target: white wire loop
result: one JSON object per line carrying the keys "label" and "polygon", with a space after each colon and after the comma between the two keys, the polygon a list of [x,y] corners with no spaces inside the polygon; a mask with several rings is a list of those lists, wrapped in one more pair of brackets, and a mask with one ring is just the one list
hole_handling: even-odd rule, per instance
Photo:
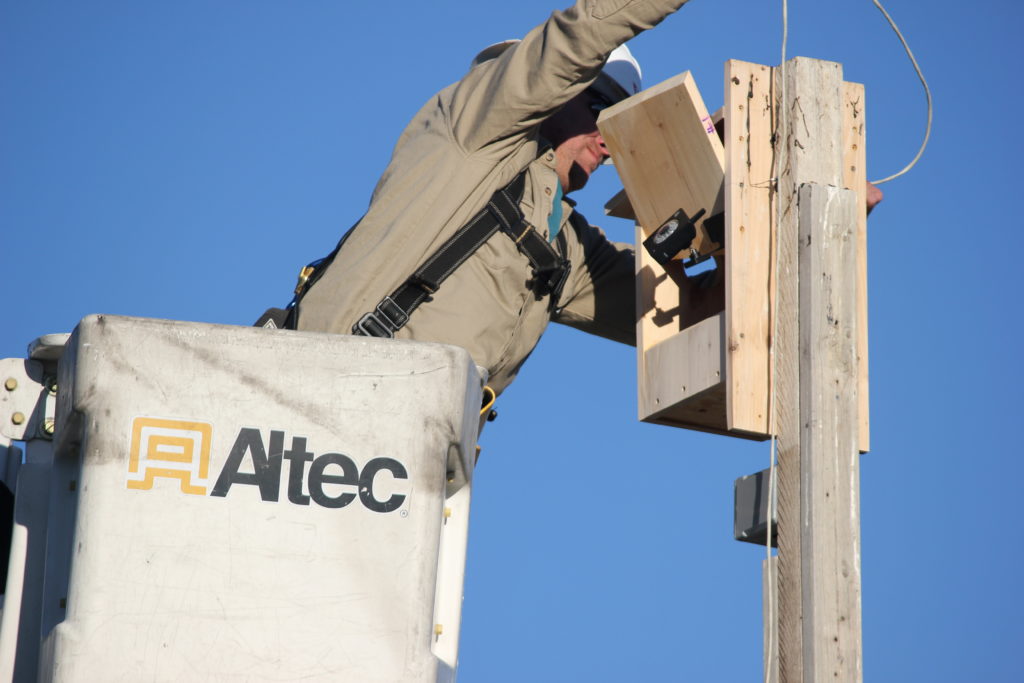
{"label": "white wire loop", "polygon": [[892,18],[878,0],[872,0],[873,4],[879,9],[899,38],[909,58],[924,89],[927,102],[927,122],[924,137],[918,152],[910,162],[901,170],[896,173],[881,179],[869,181],[875,185],[885,183],[906,173],[916,164],[921,157],[929,141],[933,115],[933,105],[930,89],[917,61],[912,52],[906,40]]}

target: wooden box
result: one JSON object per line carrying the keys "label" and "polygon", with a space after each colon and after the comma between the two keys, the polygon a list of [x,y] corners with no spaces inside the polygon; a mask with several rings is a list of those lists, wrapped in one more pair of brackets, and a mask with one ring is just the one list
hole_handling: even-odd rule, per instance
{"label": "wooden box", "polygon": [[[599,125],[626,190],[608,203],[608,214],[634,219],[637,224],[637,339],[639,418],[644,421],[761,440],[771,435],[772,336],[775,193],[773,184],[774,68],[732,60],[726,63],[724,106],[713,116],[708,112],[689,71],[675,76],[602,112]],[[725,254],[716,257],[718,272],[711,283],[685,277],[679,260],[662,268],[640,244],[680,207],[691,216],[703,207],[707,218],[724,211]],[[843,82],[844,124],[844,184],[859,194],[859,341],[860,446],[868,450],[867,381],[865,158],[864,152],[863,85]]]}

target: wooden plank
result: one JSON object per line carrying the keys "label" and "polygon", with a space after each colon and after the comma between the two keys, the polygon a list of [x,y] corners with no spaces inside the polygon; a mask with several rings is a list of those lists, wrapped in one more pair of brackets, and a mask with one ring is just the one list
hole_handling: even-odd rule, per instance
{"label": "wooden plank", "polygon": [[724,384],[720,383],[700,394],[663,411],[654,414],[644,421],[649,423],[688,429],[694,431],[747,438],[744,435],[727,432],[724,418],[725,412],[725,397]]}
{"label": "wooden plank", "polygon": [[727,423],[730,428],[769,435],[770,349],[771,325],[771,265],[773,220],[772,185],[772,70],[766,66],[731,59],[725,65],[725,104],[723,113],[725,128],[726,180],[724,193],[726,224],[725,273],[726,277],[727,395]]}
{"label": "wooden plank", "polygon": [[867,452],[870,446],[868,335],[867,250],[866,171],[865,95],[863,84],[843,82],[844,117],[843,121],[844,171],[844,187],[857,192],[856,218],[857,222],[857,273],[857,291],[858,335],[857,339],[858,365],[858,446],[861,453]]}
{"label": "wooden plank", "polygon": [[[708,218],[721,210],[724,178],[724,149],[701,97],[689,72],[684,72],[602,111],[598,124],[645,236],[655,230],[680,207],[691,215],[705,208]],[[704,253],[708,246],[697,240],[693,246]]]}
{"label": "wooden plank", "polygon": [[810,183],[802,185],[799,191],[800,385],[801,434],[800,451],[804,507],[802,511],[803,636],[805,681],[861,681],[861,626],[857,422],[857,208],[860,197],[855,191]]}
{"label": "wooden plank", "polygon": [[805,668],[805,655],[813,642],[805,642],[804,619],[806,612],[802,588],[804,580],[801,563],[804,552],[804,529],[802,525],[801,442],[798,247],[797,189],[804,183],[839,186],[842,179],[841,90],[842,76],[839,64],[797,57],[776,70],[775,93],[779,111],[777,208],[781,217],[778,229],[778,289],[775,361],[776,425],[779,442],[777,468],[779,555],[778,592],[778,625],[780,680],[789,683],[813,679]]}
{"label": "wooden plank", "polygon": [[[797,254],[798,231],[795,217],[781,210],[780,204],[789,205],[789,195],[794,191],[791,167],[782,167],[780,158],[777,179],[778,187],[772,208],[781,218],[777,226],[776,247],[777,298],[773,315],[779,316],[775,326],[773,379],[775,390],[773,423],[778,442],[778,462],[776,467],[778,548],[775,585],[777,651],[780,680],[786,683],[803,683],[801,568],[799,433],[799,361]],[[784,77],[783,68],[774,69],[773,79],[778,135],[775,144],[775,153],[781,157],[789,145],[787,132],[778,118],[781,110],[790,106],[783,98],[781,85]]]}
{"label": "wooden plank", "polygon": [[[811,523],[821,499],[840,495],[824,489],[820,481],[811,479],[824,470],[819,455],[835,433],[814,431],[826,408],[811,406],[809,397],[818,396],[838,404],[835,385],[814,377],[815,363],[843,366],[844,361],[834,355],[825,355],[806,341],[813,330],[803,330],[810,305],[822,305],[821,285],[812,281],[815,265],[800,264],[800,246],[835,252],[843,249],[822,230],[800,235],[798,191],[802,184],[832,185],[833,206],[820,212],[835,221],[847,220],[853,230],[852,193],[836,189],[843,183],[843,89],[840,65],[797,57],[784,65],[781,101],[779,199],[779,285],[777,351],[777,384],[779,452],[778,473],[780,680],[785,681],[838,680],[860,681],[861,674],[859,608],[855,619],[848,607],[838,607],[836,598],[846,600],[850,593],[843,587],[850,575],[860,576],[845,554],[852,544],[828,527],[826,511],[821,524]],[[854,622],[855,630],[839,634],[830,631],[829,616],[843,612],[842,623]],[[846,371],[856,374],[856,336],[844,337],[851,355],[845,362]],[[856,400],[856,381],[839,390],[851,406]],[[847,507],[842,513],[848,525],[859,524],[856,509]],[[855,437],[856,414],[844,419],[848,433]],[[843,316],[855,334],[855,307]],[[826,274],[826,278],[854,281],[852,269],[849,275]],[[828,326],[840,318],[829,319],[826,305],[822,313]],[[847,253],[854,254],[854,239],[850,236]],[[852,292],[845,301],[852,308],[855,296]],[[843,218],[834,217],[834,211],[847,211]],[[832,563],[841,548],[844,556]]]}
{"label": "wooden plank", "polygon": [[605,215],[636,221],[636,216],[629,201],[628,196],[623,188],[605,203],[604,208]]}
{"label": "wooden plank", "polygon": [[639,395],[643,417],[654,415],[687,399],[695,396],[721,383],[724,367],[722,363],[724,347],[722,333],[724,325],[724,313],[701,321],[643,351],[644,363]]}

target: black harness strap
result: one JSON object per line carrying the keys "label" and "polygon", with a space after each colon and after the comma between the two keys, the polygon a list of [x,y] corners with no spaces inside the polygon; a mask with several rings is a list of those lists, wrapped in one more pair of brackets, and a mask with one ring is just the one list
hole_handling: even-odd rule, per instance
{"label": "black harness strap", "polygon": [[[413,311],[439,289],[444,280],[448,277],[499,230],[508,235],[530,262],[533,272],[533,287],[539,298],[549,294],[554,307],[569,275],[570,265],[525,219],[519,207],[525,185],[525,168],[513,181],[493,194],[487,205],[430,257],[390,295],[383,298],[373,310],[363,315],[353,327],[352,334],[377,337],[391,337],[407,323]],[[560,243],[564,250],[564,235],[559,235]]]}
{"label": "black harness strap", "polygon": [[[518,188],[518,193],[510,192],[511,185],[496,192],[488,206],[499,222],[500,228],[517,246],[520,252],[527,257],[533,270],[534,280],[534,287],[540,296],[556,292],[560,293],[569,273],[569,262],[564,259],[550,246],[549,242],[527,223],[519,208],[519,202],[522,197],[522,183]],[[559,239],[564,252],[564,235],[560,234]],[[523,179],[523,174],[517,180]]]}

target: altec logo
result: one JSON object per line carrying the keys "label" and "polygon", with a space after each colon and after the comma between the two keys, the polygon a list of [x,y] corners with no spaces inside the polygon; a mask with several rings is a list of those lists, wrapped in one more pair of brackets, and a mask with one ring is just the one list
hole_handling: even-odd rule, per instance
{"label": "altec logo", "polygon": [[393,480],[408,480],[408,474],[404,465],[395,459],[384,457],[373,458],[361,468],[349,457],[340,453],[324,453],[318,456],[308,450],[306,437],[293,436],[285,450],[285,431],[270,430],[268,443],[259,429],[247,427],[240,430],[220,472],[212,486],[210,481],[212,426],[203,422],[145,417],[138,417],[133,420],[127,477],[127,488],[151,490],[157,477],[177,479],[182,493],[225,498],[234,485],[257,486],[262,501],[279,502],[282,479],[283,461],[288,460],[286,493],[289,503],[308,506],[311,501],[326,508],[343,508],[357,499],[370,511],[385,513],[399,509],[407,498],[405,494],[392,492],[384,501],[377,497],[374,488],[386,471]]}
{"label": "altec logo", "polygon": [[133,420],[127,480],[127,488],[148,490],[153,488],[156,477],[179,479],[182,493],[206,495],[209,475],[212,425],[200,422],[139,417]]}

